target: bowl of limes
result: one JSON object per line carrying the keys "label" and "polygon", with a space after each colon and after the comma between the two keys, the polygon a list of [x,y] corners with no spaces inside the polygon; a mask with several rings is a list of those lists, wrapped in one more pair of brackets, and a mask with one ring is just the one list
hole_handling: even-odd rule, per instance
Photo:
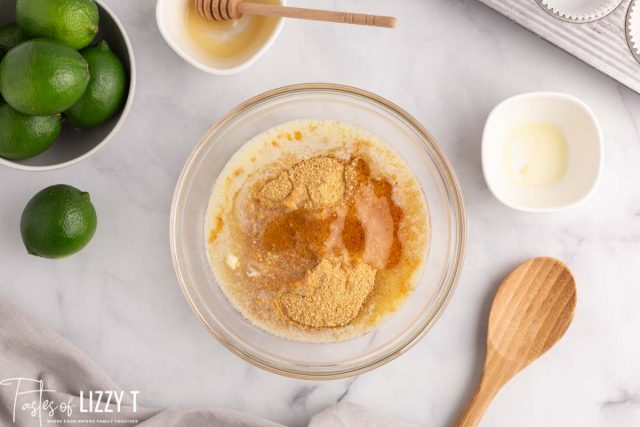
{"label": "bowl of limes", "polygon": [[93,0],[0,0],[0,73],[0,163],[18,169],[34,171],[53,170],[74,164],[90,156],[107,143],[123,123],[131,107],[135,88],[135,67],[132,48],[123,26],[116,17],[103,3]]}

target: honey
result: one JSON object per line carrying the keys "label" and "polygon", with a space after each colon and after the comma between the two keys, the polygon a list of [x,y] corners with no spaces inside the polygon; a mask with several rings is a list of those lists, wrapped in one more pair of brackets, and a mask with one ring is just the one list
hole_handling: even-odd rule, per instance
{"label": "honey", "polygon": [[[187,35],[196,49],[215,59],[232,59],[249,57],[257,51],[266,43],[278,24],[278,18],[257,16],[244,16],[240,19],[220,22],[214,22],[202,17],[197,13],[193,0],[188,0],[185,18],[185,28]],[[252,0],[257,3],[274,4],[279,4],[279,0]]]}

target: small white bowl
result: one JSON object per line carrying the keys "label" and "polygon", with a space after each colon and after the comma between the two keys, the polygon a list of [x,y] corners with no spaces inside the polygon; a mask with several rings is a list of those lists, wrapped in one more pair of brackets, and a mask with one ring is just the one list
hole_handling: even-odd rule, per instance
{"label": "small white bowl", "polygon": [[[185,27],[187,5],[194,0],[158,0],[156,6],[156,19],[159,30],[166,42],[177,54],[194,67],[211,74],[220,75],[226,75],[235,74],[247,68],[259,59],[271,46],[281,31],[284,23],[284,19],[279,19],[278,23],[265,43],[251,55],[243,58],[225,59],[216,59],[200,51],[188,38]],[[286,5],[285,0],[279,0],[279,4]]]}
{"label": "small white bowl", "polygon": [[[124,27],[113,12],[109,9],[104,0],[96,0],[99,11],[99,31],[93,43],[103,40],[107,41],[111,50],[115,53],[122,62],[128,77],[128,91],[121,111],[113,116],[106,122],[94,128],[80,131],[64,124],[60,135],[50,148],[38,155],[28,159],[16,161],[8,160],[0,157],[0,164],[16,169],[28,171],[47,171],[59,169],[73,165],[91,156],[108,143],[119,130],[132,108],[136,85],[136,70],[133,49]],[[0,8],[3,12],[0,17],[0,26],[15,20],[15,0],[0,0]]]}
{"label": "small white bowl", "polygon": [[[496,198],[506,205],[517,210],[531,212],[552,212],[575,206],[587,200],[595,190],[600,179],[603,161],[603,141],[602,130],[593,112],[584,102],[568,94],[545,92],[523,94],[507,99],[495,107],[488,117],[483,134],[482,149],[482,162],[484,177],[489,188]],[[539,188],[529,189],[516,185],[510,177],[504,159],[504,147],[508,133],[518,126],[530,123],[549,123],[557,127],[564,135],[568,149],[568,162],[566,174],[558,182]]]}

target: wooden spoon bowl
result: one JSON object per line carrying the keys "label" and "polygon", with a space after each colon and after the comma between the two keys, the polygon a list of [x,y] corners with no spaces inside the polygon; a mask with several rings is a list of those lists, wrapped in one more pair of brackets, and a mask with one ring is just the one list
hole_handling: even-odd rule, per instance
{"label": "wooden spoon bowl", "polygon": [[576,305],[576,283],[570,271],[562,262],[552,258],[543,257],[530,260],[522,264],[506,277],[495,296],[491,309],[489,318],[486,359],[482,376],[478,385],[458,420],[455,426],[476,426],[497,393],[510,379],[552,347],[565,333],[572,321]]}

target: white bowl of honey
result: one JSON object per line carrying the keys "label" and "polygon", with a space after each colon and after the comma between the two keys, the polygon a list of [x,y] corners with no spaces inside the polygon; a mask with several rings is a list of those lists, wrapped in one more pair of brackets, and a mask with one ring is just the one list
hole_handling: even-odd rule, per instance
{"label": "white bowl of honey", "polygon": [[[278,17],[244,16],[236,20],[221,22],[212,22],[200,16],[196,11],[193,0],[158,0],[156,7],[156,18],[158,27],[164,39],[175,52],[187,62],[199,69],[211,74],[223,75],[234,74],[244,70],[260,58],[273,43],[280,32],[284,21]],[[262,3],[285,5],[285,0],[258,0]]]}

